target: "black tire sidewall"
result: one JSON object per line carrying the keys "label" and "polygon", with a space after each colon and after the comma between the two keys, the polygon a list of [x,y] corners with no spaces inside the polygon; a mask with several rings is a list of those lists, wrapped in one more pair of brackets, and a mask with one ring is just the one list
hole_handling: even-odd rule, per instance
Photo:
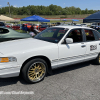
{"label": "black tire sidewall", "polygon": [[100,65],[99,59],[100,53],[99,53],[97,57],[94,61],[94,62],[96,65]]}
{"label": "black tire sidewall", "polygon": [[98,60],[98,65],[100,65],[99,59],[100,53],[99,53],[97,58]]}

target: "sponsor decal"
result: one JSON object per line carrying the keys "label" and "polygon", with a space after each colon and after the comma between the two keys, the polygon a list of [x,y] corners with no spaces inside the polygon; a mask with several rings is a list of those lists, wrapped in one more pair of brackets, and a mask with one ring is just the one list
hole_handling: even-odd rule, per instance
{"label": "sponsor decal", "polygon": [[95,50],[97,49],[97,45],[90,45],[90,51]]}

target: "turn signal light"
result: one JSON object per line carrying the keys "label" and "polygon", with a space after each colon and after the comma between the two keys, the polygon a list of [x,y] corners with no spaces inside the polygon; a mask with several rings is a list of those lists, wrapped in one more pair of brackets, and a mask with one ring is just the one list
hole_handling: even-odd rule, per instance
{"label": "turn signal light", "polygon": [[9,58],[7,57],[5,58],[0,58],[0,62],[9,62]]}

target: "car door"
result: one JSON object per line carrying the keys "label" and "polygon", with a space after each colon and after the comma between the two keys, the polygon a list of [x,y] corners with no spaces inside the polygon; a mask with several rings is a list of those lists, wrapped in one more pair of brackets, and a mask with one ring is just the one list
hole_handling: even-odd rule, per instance
{"label": "car door", "polygon": [[90,29],[84,29],[86,42],[87,48],[85,56],[85,59],[93,59],[97,57],[99,52],[100,52],[100,40],[99,40],[97,35],[94,30]]}
{"label": "car door", "polygon": [[59,60],[58,64],[59,66],[58,67],[62,65],[65,66],[63,65],[67,65],[83,61],[85,59],[84,56],[86,52],[86,43],[84,41],[84,35],[81,29],[74,29],[70,30],[70,31],[67,35],[66,37],[68,38],[72,38],[73,39],[73,43],[69,44],[64,43],[60,43],[58,44],[59,50]]}

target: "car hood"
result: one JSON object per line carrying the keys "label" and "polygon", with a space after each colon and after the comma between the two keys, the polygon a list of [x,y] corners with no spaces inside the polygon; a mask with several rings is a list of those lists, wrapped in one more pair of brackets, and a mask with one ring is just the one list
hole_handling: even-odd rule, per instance
{"label": "car hood", "polygon": [[26,52],[33,50],[31,51],[42,50],[48,48],[52,48],[52,45],[58,45],[53,43],[52,43],[40,40],[32,38],[28,38],[26,39],[22,39],[10,41],[5,42],[1,42],[0,45],[0,51],[2,54],[6,54],[16,52],[20,52],[18,51],[23,52],[27,51]]}

